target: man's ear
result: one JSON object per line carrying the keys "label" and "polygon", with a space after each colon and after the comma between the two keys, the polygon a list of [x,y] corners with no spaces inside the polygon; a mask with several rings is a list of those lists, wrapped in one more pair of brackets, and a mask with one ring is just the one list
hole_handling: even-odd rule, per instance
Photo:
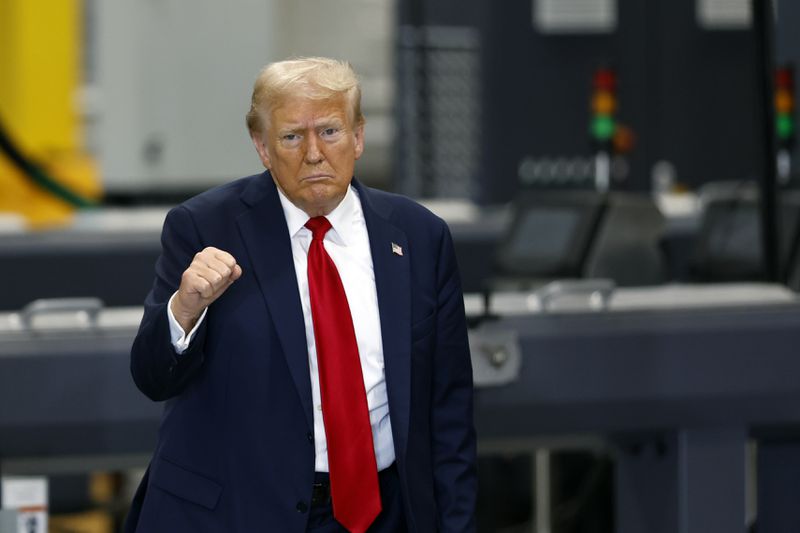
{"label": "man's ear", "polygon": [[364,147],[364,123],[362,122],[354,129],[355,143],[355,159],[359,159],[363,153]]}
{"label": "man's ear", "polygon": [[251,139],[256,150],[262,163],[265,168],[270,169],[270,160],[268,152],[261,133],[253,131],[251,134]]}

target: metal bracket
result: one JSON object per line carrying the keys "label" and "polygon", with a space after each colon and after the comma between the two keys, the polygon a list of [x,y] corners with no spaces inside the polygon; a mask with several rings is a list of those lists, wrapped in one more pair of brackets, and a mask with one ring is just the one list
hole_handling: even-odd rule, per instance
{"label": "metal bracket", "polygon": [[18,315],[23,328],[33,331],[35,319],[42,317],[69,314],[73,320],[93,328],[97,326],[99,313],[103,308],[104,304],[102,300],[98,298],[86,297],[88,298],[68,298],[42,299],[36,300],[25,306]]}
{"label": "metal bracket", "polygon": [[517,332],[510,330],[501,330],[484,327],[479,327],[469,332],[469,343],[471,352],[474,384],[477,387],[494,386],[503,385],[519,379],[522,358]]}

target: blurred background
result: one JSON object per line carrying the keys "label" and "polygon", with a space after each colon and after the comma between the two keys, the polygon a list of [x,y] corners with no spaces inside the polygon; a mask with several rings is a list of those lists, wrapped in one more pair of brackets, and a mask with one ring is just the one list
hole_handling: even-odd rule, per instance
{"label": "blurred background", "polygon": [[800,59],[800,4],[791,0],[244,0],[48,1],[0,0],[0,525],[0,532],[117,532],[152,451],[162,408],[136,391],[128,372],[128,354],[160,249],[159,234],[167,209],[203,190],[263,170],[244,126],[253,81],[263,64],[291,56],[321,55],[350,60],[362,79],[366,148],[355,172],[366,185],[411,195],[448,221],[453,234],[465,293],[475,378],[480,487],[478,518],[480,532],[593,533],[797,532],[800,517],[800,357],[800,174],[797,169],[795,69]]}

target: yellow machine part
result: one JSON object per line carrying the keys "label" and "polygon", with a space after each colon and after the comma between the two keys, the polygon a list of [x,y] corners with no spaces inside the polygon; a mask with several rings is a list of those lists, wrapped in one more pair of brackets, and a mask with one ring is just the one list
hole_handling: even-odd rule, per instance
{"label": "yellow machine part", "polygon": [[[45,229],[65,224],[71,221],[76,207],[45,190],[25,177],[7,158],[0,156],[0,212],[8,212],[17,213],[23,216],[31,229]],[[47,168],[51,175],[58,177],[59,182],[84,198],[99,198],[101,192],[96,180],[87,179],[87,176],[97,176],[98,172],[95,163],[91,158],[78,153],[48,159]]]}
{"label": "yellow machine part", "polygon": [[[83,150],[83,131],[78,100],[82,76],[81,64],[82,4],[81,0],[61,0],[43,3],[27,0],[0,0],[0,117],[14,143],[23,154],[47,170],[56,181],[88,199],[98,199],[101,193],[97,166]],[[70,204],[54,196],[48,191],[29,181],[0,153],[0,210],[22,213],[32,226],[40,227],[60,224],[68,220],[73,209]]]}

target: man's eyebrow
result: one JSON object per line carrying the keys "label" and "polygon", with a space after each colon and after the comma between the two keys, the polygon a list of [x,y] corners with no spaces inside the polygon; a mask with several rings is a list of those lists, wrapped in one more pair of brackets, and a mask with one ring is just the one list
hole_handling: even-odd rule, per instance
{"label": "man's eyebrow", "polygon": [[339,117],[334,115],[328,117],[324,117],[314,122],[314,126],[316,127],[332,125],[340,125],[345,122]]}
{"label": "man's eyebrow", "polygon": [[[336,115],[327,116],[314,121],[313,128],[318,128],[323,126],[336,125],[338,126],[344,124],[344,120],[340,117]],[[287,133],[301,131],[306,129],[306,124],[302,122],[296,122],[294,123],[286,123],[278,131],[282,133]]]}
{"label": "man's eyebrow", "polygon": [[297,131],[303,129],[304,125],[303,123],[298,122],[296,123],[287,123],[282,125],[279,129],[280,132],[288,132]]}

